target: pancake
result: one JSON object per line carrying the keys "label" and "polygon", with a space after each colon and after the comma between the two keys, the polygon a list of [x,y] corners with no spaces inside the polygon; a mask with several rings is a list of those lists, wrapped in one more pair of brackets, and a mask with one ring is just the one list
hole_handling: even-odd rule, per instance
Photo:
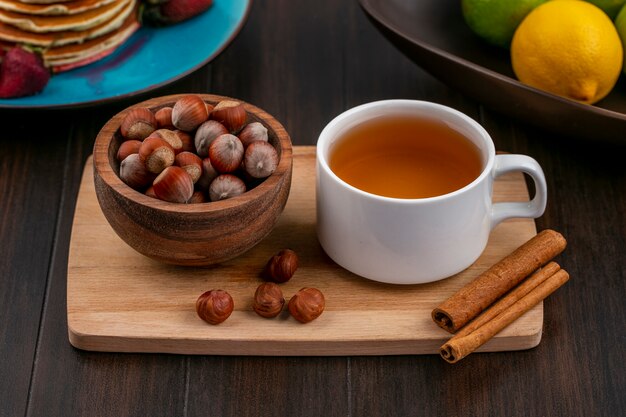
{"label": "pancake", "polygon": [[79,31],[72,30],[46,33],[38,33],[28,32],[4,23],[0,23],[0,40],[8,42],[26,44],[45,48],[83,42],[96,37],[104,35],[121,27],[130,14],[135,10],[136,14],[136,0],[131,0],[120,12],[111,19],[87,30]]}
{"label": "pancake", "polygon": [[2,10],[0,10],[0,22],[17,27],[28,32],[43,33],[64,31],[71,30],[78,31],[87,30],[108,21],[130,2],[130,0],[114,0],[113,2],[97,8],[89,10],[85,12],[71,15],[47,16],[43,16],[29,15]]}
{"label": "pancake", "polygon": [[30,4],[17,0],[0,0],[0,10],[25,14],[30,15],[42,15],[46,16],[57,15],[68,15],[80,13],[100,7],[113,2],[115,0],[75,0],[64,3],[42,4]]}
{"label": "pancake", "polygon": [[49,48],[43,51],[42,56],[45,64],[51,68],[53,72],[61,72],[94,62],[112,53],[129,38],[140,27],[136,11],[129,15],[120,27],[116,30],[102,36],[88,40],[82,43],[72,44]]}
{"label": "pancake", "polygon": [[7,48],[16,44],[29,45],[40,51],[45,65],[54,73],[58,73],[89,64],[108,56],[123,44],[140,28],[139,17],[139,0],[74,0],[67,2],[60,0],[0,0],[0,47]]}

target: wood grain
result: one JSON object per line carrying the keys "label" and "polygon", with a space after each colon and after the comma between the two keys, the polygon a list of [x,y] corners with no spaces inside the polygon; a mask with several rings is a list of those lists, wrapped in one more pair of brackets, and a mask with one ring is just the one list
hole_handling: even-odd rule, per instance
{"label": "wood grain", "polygon": [[[216,59],[172,85],[101,106],[82,109],[1,109],[3,132],[0,138],[0,319],[0,416],[54,417],[59,416],[238,416],[372,416],[579,417],[626,416],[625,294],[626,290],[626,172],[623,161],[624,149],[600,146],[593,136],[577,142],[501,116],[500,110],[483,107],[425,73],[389,44],[369,22],[356,1],[317,0],[313,1],[268,0],[252,2],[250,18],[236,40]],[[154,96],[183,92],[212,93],[241,98],[266,110],[283,123],[296,145],[314,144],[321,128],[340,112],[359,104],[392,97],[426,100],[448,105],[480,121],[495,141],[496,149],[530,155],[539,161],[548,181],[549,199],[545,214],[535,221],[538,229],[556,229],[568,239],[569,246],[557,261],[573,275],[569,283],[545,301],[543,336],[537,348],[522,351],[472,355],[452,367],[436,355],[281,357],[101,353],[79,350],[68,343],[67,310],[67,265],[72,223],[83,169],[99,129],[113,115],[129,105]],[[95,95],[102,82],[86,68]],[[622,80],[615,88],[626,88]]]}
{"label": "wood grain", "polygon": [[[172,267],[148,259],[125,245],[104,220],[94,197],[89,161],[86,166],[75,215],[68,268],[68,324],[70,341],[75,346],[86,350],[249,355],[351,355],[436,353],[438,348],[450,335],[431,322],[430,313],[432,308],[492,264],[536,234],[533,220],[522,219],[504,222],[493,232],[488,247],[478,261],[465,271],[451,278],[431,284],[400,286],[372,282],[350,273],[333,263],[322,251],[315,234],[315,147],[297,147],[294,156],[294,182],[288,203],[274,231],[257,246],[239,257],[209,269]],[[270,256],[285,247],[290,247],[299,254],[301,265],[293,279],[282,286],[286,298],[303,286],[317,287],[326,295],[326,310],[320,318],[306,325],[296,322],[285,312],[277,319],[269,320],[258,317],[251,309],[252,296],[257,285],[262,282],[259,275]],[[538,306],[483,347],[485,351],[514,350],[532,347],[539,343],[542,326],[542,307]],[[196,297],[210,288],[220,288],[230,292],[235,302],[235,311],[226,322],[218,326],[209,326],[197,317],[194,308]],[[505,177],[497,182],[496,199],[529,199],[522,174]]]}
{"label": "wood grain", "polygon": [[[39,335],[42,307],[46,299],[49,278],[50,258],[55,246],[56,224],[59,214],[58,202],[62,197],[65,172],[63,162],[68,146],[58,144],[68,133],[68,128],[60,121],[46,115],[40,115],[38,124],[29,123],[33,115],[2,120],[6,130],[0,137],[0,355],[0,416],[20,416],[26,414],[27,402]],[[25,125],[30,125],[30,137],[17,133],[13,129]],[[47,137],[48,141],[41,141],[40,137]]]}

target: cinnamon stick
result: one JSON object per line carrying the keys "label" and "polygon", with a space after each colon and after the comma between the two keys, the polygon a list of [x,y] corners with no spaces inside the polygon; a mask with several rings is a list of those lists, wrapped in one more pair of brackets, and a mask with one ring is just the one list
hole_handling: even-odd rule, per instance
{"label": "cinnamon stick", "polygon": [[560,270],[560,265],[555,262],[550,262],[533,274],[495,303],[470,322],[455,333],[455,337],[465,336],[471,333],[480,327],[486,324],[512,305],[530,292],[540,284],[549,278]]}
{"label": "cinnamon stick", "polygon": [[440,354],[448,363],[455,363],[467,356],[478,348],[511,323],[544,299],[565,283],[569,279],[569,275],[565,270],[559,269],[557,272],[542,282],[495,317],[467,334],[456,335],[452,338],[440,348]]}
{"label": "cinnamon stick", "polygon": [[456,332],[533,272],[559,254],[565,249],[566,241],[562,235],[554,230],[547,229],[539,233],[479,276],[441,304],[432,311],[432,318],[439,326],[452,333]]}

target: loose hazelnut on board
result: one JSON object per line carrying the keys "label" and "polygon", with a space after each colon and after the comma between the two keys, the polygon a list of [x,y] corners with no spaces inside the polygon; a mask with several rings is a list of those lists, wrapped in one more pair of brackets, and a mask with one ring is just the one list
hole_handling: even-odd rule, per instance
{"label": "loose hazelnut on board", "polygon": [[261,141],[268,142],[268,131],[266,127],[262,123],[258,122],[253,122],[246,125],[241,131],[238,136],[244,146],[247,147],[251,143],[255,141]]}
{"label": "loose hazelnut on board", "polygon": [[291,315],[297,320],[303,323],[307,323],[315,319],[321,315],[325,307],[325,300],[322,292],[315,288],[306,287],[299,290],[290,300],[288,304],[288,308]]}
{"label": "loose hazelnut on board", "polygon": [[244,168],[247,173],[254,178],[265,178],[271,175],[277,168],[279,160],[278,154],[275,148],[268,142],[260,141],[256,141],[249,144],[244,153]]}
{"label": "loose hazelnut on board", "polygon": [[231,134],[224,134],[212,141],[209,147],[209,156],[212,165],[219,173],[228,173],[233,172],[239,168],[243,160],[244,150],[242,143],[237,137]]}
{"label": "loose hazelnut on board", "polygon": [[255,293],[253,303],[253,310],[262,317],[269,318],[276,317],[282,311],[285,301],[281,289],[276,283],[266,282],[258,286]]}
{"label": "loose hazelnut on board", "polygon": [[194,191],[194,187],[193,182],[187,171],[177,166],[169,166],[160,173],[153,182],[154,193],[159,199],[170,202],[177,203],[186,203],[191,198]]}
{"label": "loose hazelnut on board", "polygon": [[210,115],[210,118],[223,124],[227,128],[229,132],[234,133],[238,132],[245,124],[247,120],[247,113],[242,103],[230,100],[225,100],[218,103],[214,108]]}
{"label": "loose hazelnut on board", "polygon": [[120,129],[122,136],[126,139],[142,140],[149,136],[157,127],[157,122],[155,117],[151,110],[143,107],[139,107],[130,110],[121,122]]}
{"label": "loose hazelnut on board", "polygon": [[145,188],[152,182],[155,177],[155,174],[149,172],[146,168],[144,163],[140,160],[139,155],[136,153],[128,156],[120,163],[120,179],[133,189],[138,190]]}
{"label": "loose hazelnut on board", "polygon": [[174,128],[172,121],[172,107],[162,107],[154,113],[157,124],[157,129],[165,128],[170,129]]}
{"label": "loose hazelnut on board", "polygon": [[272,257],[267,263],[263,272],[264,277],[275,282],[282,283],[289,281],[295,273],[298,267],[299,260],[296,252],[290,249],[283,249]]}
{"label": "loose hazelnut on board", "polygon": [[212,181],[209,187],[209,197],[211,201],[218,201],[238,196],[246,191],[246,184],[238,177],[231,174],[221,174]]}
{"label": "loose hazelnut on board", "polygon": [[211,142],[221,135],[229,133],[227,129],[220,122],[213,120],[208,120],[200,125],[196,131],[194,138],[195,147],[198,155],[203,158],[208,156],[208,149]]}
{"label": "loose hazelnut on board", "polygon": [[140,158],[146,166],[146,169],[151,172],[157,174],[167,167],[172,165],[174,163],[175,153],[171,146],[167,142],[160,138],[154,137],[149,137],[143,141],[138,153]]}
{"label": "loose hazelnut on board", "polygon": [[192,179],[193,183],[196,183],[200,177],[202,173],[202,161],[200,157],[193,153],[184,151],[176,155],[174,164],[186,170]]}
{"label": "loose hazelnut on board", "polygon": [[202,98],[196,95],[186,95],[177,100],[173,107],[172,114],[172,124],[178,129],[189,132],[194,130],[208,118],[208,114],[206,105]]}
{"label": "loose hazelnut on board", "polygon": [[118,161],[122,161],[128,156],[132,154],[138,153],[139,148],[142,142],[138,140],[128,140],[121,143],[116,156]]}
{"label": "loose hazelnut on board", "polygon": [[201,319],[211,324],[215,325],[224,322],[231,314],[234,308],[234,303],[232,297],[226,291],[219,289],[215,290],[210,290],[200,295],[196,302],[196,312]]}

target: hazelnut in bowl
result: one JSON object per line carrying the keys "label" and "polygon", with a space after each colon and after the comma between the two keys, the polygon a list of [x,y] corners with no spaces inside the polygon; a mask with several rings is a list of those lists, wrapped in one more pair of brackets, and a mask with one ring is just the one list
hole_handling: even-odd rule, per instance
{"label": "hazelnut in bowl", "polygon": [[268,113],[252,105],[226,97],[202,94],[180,94],[154,98],[134,105],[118,113],[103,126],[95,141],[93,153],[95,191],[99,204],[108,222],[121,239],[141,254],[164,263],[189,266],[207,266],[229,260],[249,250],[270,233],[284,208],[289,194],[292,174],[292,148],[290,137],[282,125]]}

